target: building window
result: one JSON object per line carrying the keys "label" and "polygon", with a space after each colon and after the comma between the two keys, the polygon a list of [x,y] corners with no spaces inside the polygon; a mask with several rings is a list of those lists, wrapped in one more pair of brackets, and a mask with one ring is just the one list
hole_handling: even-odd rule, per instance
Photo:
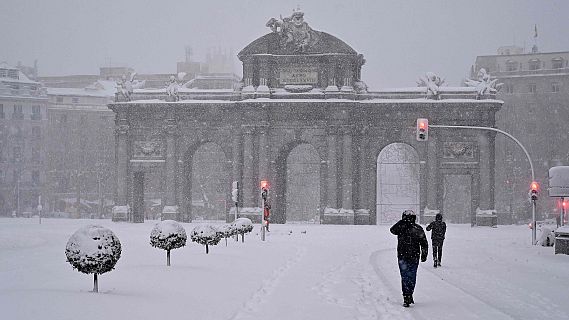
{"label": "building window", "polygon": [[513,84],[506,84],[505,89],[505,93],[509,94],[513,94],[514,93],[514,89]]}
{"label": "building window", "polygon": [[19,75],[18,70],[8,70],[8,77],[14,79],[19,79]]}
{"label": "building window", "polygon": [[531,93],[537,93],[537,87],[535,83],[530,83],[528,87],[528,92]]}
{"label": "building window", "polygon": [[506,62],[506,71],[517,71],[517,63],[513,61],[510,61]]}
{"label": "building window", "polygon": [[62,96],[57,96],[56,99],[56,103],[63,103],[64,100]]}
{"label": "building window", "polygon": [[0,69],[0,78],[6,78],[7,76],[7,69]]}
{"label": "building window", "polygon": [[62,124],[66,124],[67,122],[67,115],[64,114],[60,116],[60,123]]}
{"label": "building window", "polygon": [[536,123],[532,122],[528,122],[530,123],[527,123],[527,133],[532,135],[536,134]]}
{"label": "building window", "polygon": [[0,119],[4,119],[4,113],[3,104],[0,104]]}
{"label": "building window", "polygon": [[40,172],[36,170],[33,171],[31,176],[32,180],[32,184],[37,185],[40,183]]}
{"label": "building window", "polygon": [[14,162],[20,162],[18,161],[22,160],[22,156],[21,147],[17,146],[15,147],[13,147],[13,158]]}
{"label": "building window", "polygon": [[78,104],[79,102],[79,98],[77,97],[73,97],[72,100],[73,105],[74,104]]}
{"label": "building window", "polygon": [[556,82],[555,82],[551,84],[551,89],[553,93],[558,93],[560,90],[560,83]]}
{"label": "building window", "polygon": [[41,111],[40,106],[36,105],[37,106],[32,106],[32,111],[31,120],[41,120]]}
{"label": "building window", "polygon": [[40,153],[38,148],[32,147],[31,154],[32,161],[37,163],[38,162],[40,161]]}
{"label": "building window", "polygon": [[559,69],[563,68],[564,60],[561,58],[554,58],[556,59],[552,59],[552,68],[555,69]]}
{"label": "building window", "polygon": [[12,118],[18,120],[23,120],[23,109],[22,105],[14,105],[13,108],[13,113]]}
{"label": "building window", "polygon": [[532,59],[534,60],[530,60],[528,64],[529,66],[529,70],[537,70],[541,69],[541,61],[537,59]]}
{"label": "building window", "polygon": [[35,139],[40,139],[41,137],[41,128],[39,127],[32,127],[32,137]]}

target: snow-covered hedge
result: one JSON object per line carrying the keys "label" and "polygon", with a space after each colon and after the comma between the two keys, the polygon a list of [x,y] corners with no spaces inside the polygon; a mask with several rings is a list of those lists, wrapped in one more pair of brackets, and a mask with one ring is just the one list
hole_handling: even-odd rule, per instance
{"label": "snow-covered hedge", "polygon": [[225,239],[226,247],[227,245],[227,238],[237,234],[236,231],[236,229],[230,224],[224,224],[217,227],[217,231],[220,236]]}
{"label": "snow-covered hedge", "polygon": [[70,238],[67,243],[65,252],[68,261],[74,268],[83,273],[90,274],[94,274],[94,292],[98,292],[98,282],[97,275],[113,270],[121,255],[121,244],[118,238],[110,229],[97,225],[88,225],[77,230]]}
{"label": "snow-covered hedge", "polygon": [[191,240],[200,244],[205,245],[207,255],[209,252],[209,245],[216,245],[220,242],[221,237],[216,228],[207,224],[199,225],[195,227],[192,231],[190,235]]}
{"label": "snow-covered hedge", "polygon": [[150,238],[150,242],[151,246],[159,248],[167,251],[167,266],[170,266],[170,250],[182,247],[186,245],[187,237],[185,230],[181,224],[175,221],[171,220],[165,220],[160,222],[155,225],[151,232]]}
{"label": "snow-covered hedge", "polygon": [[247,218],[237,218],[232,224],[232,226],[235,230],[236,234],[240,234],[242,237],[242,242],[244,242],[244,235],[247,233],[251,232],[253,229],[253,224],[251,220]]}

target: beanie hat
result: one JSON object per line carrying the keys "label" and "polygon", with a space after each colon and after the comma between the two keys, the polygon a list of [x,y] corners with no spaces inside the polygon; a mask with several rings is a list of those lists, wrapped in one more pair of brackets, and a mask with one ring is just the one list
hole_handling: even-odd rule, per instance
{"label": "beanie hat", "polygon": [[415,214],[413,210],[404,210],[402,214],[402,218],[411,217],[411,216],[415,216]]}

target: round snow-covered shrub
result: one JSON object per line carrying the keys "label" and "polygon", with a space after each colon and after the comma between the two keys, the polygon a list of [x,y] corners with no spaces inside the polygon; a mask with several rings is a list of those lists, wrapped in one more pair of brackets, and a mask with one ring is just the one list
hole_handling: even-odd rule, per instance
{"label": "round snow-covered shrub", "polygon": [[235,230],[236,234],[240,234],[242,237],[242,242],[244,242],[244,235],[247,233],[251,232],[253,229],[253,225],[252,221],[248,218],[237,218],[232,224],[232,226]]}
{"label": "round snow-covered shrub", "polygon": [[151,232],[150,238],[150,242],[151,246],[159,248],[167,251],[167,266],[170,266],[170,250],[182,247],[186,245],[187,237],[185,230],[181,224],[175,221],[171,220],[165,220],[160,222],[155,225]]}
{"label": "round snow-covered shrub", "polygon": [[203,225],[199,225],[195,227],[192,231],[190,235],[192,241],[200,244],[205,245],[206,250],[206,254],[209,253],[209,245],[217,245],[221,239],[221,235],[218,233],[216,228],[210,225],[205,224]]}
{"label": "round snow-covered shrub", "polygon": [[65,252],[68,261],[74,268],[83,273],[90,274],[94,274],[94,287],[93,291],[98,292],[98,286],[97,275],[113,270],[121,255],[121,244],[117,236],[111,230],[101,226],[95,225],[88,225],[77,230],[70,238],[67,243]]}
{"label": "round snow-covered shrub", "polygon": [[225,224],[217,226],[217,231],[220,236],[224,238],[225,238],[226,245],[227,247],[227,238],[237,234],[235,228],[230,224]]}

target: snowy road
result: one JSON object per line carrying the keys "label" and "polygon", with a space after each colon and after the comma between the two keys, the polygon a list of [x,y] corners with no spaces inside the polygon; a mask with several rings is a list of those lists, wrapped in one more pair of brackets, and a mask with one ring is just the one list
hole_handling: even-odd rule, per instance
{"label": "snowy road", "polygon": [[[194,243],[172,252],[172,267],[165,267],[165,252],[149,246],[149,235],[154,223],[132,224],[97,221],[115,231],[123,246],[123,254],[114,271],[99,277],[99,294],[91,293],[92,276],[80,274],[65,261],[64,249],[68,238],[77,228],[91,222],[87,220],[45,220],[41,226],[31,219],[0,219],[0,311],[8,319],[149,319],[175,317],[194,319],[244,320],[253,319],[458,319],[563,319],[568,318],[569,256],[553,254],[553,248],[533,247],[529,245],[530,232],[523,226],[501,226],[497,228],[471,228],[465,225],[449,225],[442,268],[433,269],[431,258],[419,267],[415,303],[410,309],[401,307],[400,280],[395,256],[396,238],[389,233],[388,226],[273,225],[264,243],[254,234],[245,237],[245,243],[230,240],[227,247],[223,241],[206,255],[203,247]],[[188,232],[196,224],[183,224]]]}

